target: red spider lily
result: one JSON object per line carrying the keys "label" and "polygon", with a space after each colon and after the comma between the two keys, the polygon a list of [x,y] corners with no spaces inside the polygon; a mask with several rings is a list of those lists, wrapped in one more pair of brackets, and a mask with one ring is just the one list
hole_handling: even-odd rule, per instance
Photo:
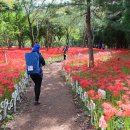
{"label": "red spider lily", "polygon": [[130,95],[125,94],[123,95],[122,96],[122,101],[125,103],[130,103]]}
{"label": "red spider lily", "polygon": [[11,94],[14,90],[14,85],[12,84],[11,86],[11,83],[9,87],[8,85],[8,90]]}
{"label": "red spider lily", "polygon": [[130,86],[130,79],[125,80],[127,81],[128,86]]}
{"label": "red spider lily", "polygon": [[114,96],[118,96],[120,92],[121,91],[114,91],[112,92]]}
{"label": "red spider lily", "polygon": [[0,97],[4,96],[3,95],[4,89],[0,84]]}
{"label": "red spider lily", "polygon": [[127,93],[126,94],[130,96],[130,90],[125,92]]}
{"label": "red spider lily", "polygon": [[100,127],[104,129],[106,129],[108,125],[107,124],[106,119],[105,121],[104,116],[102,116],[99,120],[99,127]]}
{"label": "red spider lily", "polygon": [[86,92],[90,97],[94,97],[96,94],[95,95],[95,90],[90,90]]}
{"label": "red spider lily", "polygon": [[120,105],[124,103],[121,101],[117,101],[116,103],[120,106]]}
{"label": "red spider lily", "polygon": [[95,92],[95,95],[93,96],[91,96],[92,101],[93,100],[97,100],[102,99],[102,95],[99,93]]}
{"label": "red spider lily", "polygon": [[3,94],[0,90],[0,97],[4,96],[3,95]]}
{"label": "red spider lily", "polygon": [[119,110],[116,114],[116,115],[121,116],[130,117],[130,104],[122,104],[119,106],[123,109],[121,110]]}
{"label": "red spider lily", "polygon": [[81,84],[83,88],[89,88],[92,84],[92,80],[85,78],[86,79],[81,79],[80,82],[80,86]]}
{"label": "red spider lily", "polygon": [[112,104],[108,102],[104,102],[102,105],[102,106],[104,109],[108,109],[112,108]]}
{"label": "red spider lily", "polygon": [[117,111],[116,115],[120,117],[124,117],[125,115],[125,114],[122,110],[118,110],[120,111]]}
{"label": "red spider lily", "polygon": [[[9,49],[11,50],[6,49],[6,53],[8,62],[8,64],[1,64],[2,63],[6,62],[5,61],[3,53],[1,53],[1,49],[0,51],[0,58],[2,62],[0,62],[0,80],[0,84],[6,88],[6,91],[5,89],[3,90],[4,92],[7,91],[11,93],[13,92],[14,88],[15,87],[13,87],[16,82],[20,79],[21,75],[21,73],[24,73],[25,71],[25,62],[24,55],[25,57],[25,52],[31,52],[31,49],[30,48],[20,49],[20,50],[16,48],[14,49]],[[40,50],[43,54],[45,59],[49,57],[57,57],[61,56],[62,52],[60,49],[56,48],[49,49],[49,51],[44,48]],[[1,55],[2,54],[2,57]]]}
{"label": "red spider lily", "polygon": [[122,91],[123,89],[123,84],[122,83],[120,84],[116,84],[112,86],[109,86],[108,90],[113,91]]}
{"label": "red spider lily", "polygon": [[[130,71],[130,51],[126,50],[114,50],[110,52],[106,51],[101,51],[98,49],[94,50],[94,51],[98,52],[94,54],[95,63],[95,67],[91,69],[90,70],[87,66],[88,58],[88,48],[69,48],[67,55],[70,57],[65,61],[63,63],[63,67],[67,73],[71,76],[73,80],[77,80],[84,89],[91,99],[95,100],[95,103],[97,103],[97,107],[96,109],[98,113],[98,106],[101,113],[100,108],[101,108],[100,104],[103,103],[103,111],[105,118],[106,121],[111,120],[114,115],[123,116],[129,116],[129,107],[125,107],[130,105],[130,100],[130,75],[129,77]],[[25,64],[24,55],[25,52],[31,51],[31,49],[25,48],[27,49],[22,49],[22,51],[17,49],[7,50],[7,54],[9,65],[3,65],[3,68],[0,64],[0,83],[4,82],[3,81],[3,77],[7,77],[4,79],[10,81],[10,85],[5,86],[4,91],[3,89],[4,92],[7,88],[9,92],[13,91],[12,85],[13,87],[12,81],[14,83],[19,79],[20,75],[20,73],[24,72],[25,68]],[[41,51],[45,59],[53,57],[56,57],[63,56],[63,48],[52,48],[48,49],[42,48]],[[100,93],[97,93],[98,89],[100,89],[105,90],[107,99],[102,99]],[[107,103],[104,101],[111,101],[112,99],[112,103]],[[117,104],[115,103],[117,100],[121,100]],[[3,64],[4,62],[4,58],[2,62]],[[74,54],[78,54],[77,56]],[[111,97],[111,99],[108,98]]]}
{"label": "red spider lily", "polygon": [[116,114],[117,111],[118,110],[109,103],[105,102],[102,104],[103,110],[103,115],[105,116],[105,120],[108,121]]}
{"label": "red spider lily", "polygon": [[81,77],[79,76],[72,76],[73,81],[77,81],[75,80],[80,81]]}

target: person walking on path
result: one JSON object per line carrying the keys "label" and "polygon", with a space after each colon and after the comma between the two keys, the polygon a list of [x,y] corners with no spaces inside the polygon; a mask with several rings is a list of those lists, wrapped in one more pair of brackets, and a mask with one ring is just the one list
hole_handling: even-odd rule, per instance
{"label": "person walking on path", "polygon": [[44,100],[42,104],[37,106],[38,107],[34,107],[32,103],[33,101],[32,97],[33,95],[33,87],[27,88],[27,92],[30,93],[26,95],[21,105],[19,114],[16,114],[14,119],[7,124],[7,127],[12,129],[10,130],[81,130],[80,123],[80,121],[77,115],[79,111],[79,110],[74,104],[73,98],[71,94],[69,89],[65,83],[63,77],[61,76],[62,64],[63,63],[55,62],[44,67],[44,73],[47,75],[43,78],[44,88],[42,84],[41,89],[42,87],[41,92],[40,98]]}
{"label": "person walking on path", "polygon": [[103,48],[102,47],[102,41],[103,43],[102,39],[99,44],[99,49]]}
{"label": "person walking on path", "polygon": [[35,101],[34,105],[39,105],[40,104],[39,99],[40,94],[41,90],[41,85],[43,77],[42,65],[43,67],[45,65],[45,61],[42,55],[39,51],[40,50],[40,46],[37,42],[33,45],[35,46],[32,48],[32,52],[37,52],[37,53],[39,56],[39,61],[40,73],[37,74],[33,73],[35,74],[30,74],[30,76],[33,81],[35,85],[34,87],[35,97]]}
{"label": "person walking on path", "polygon": [[63,48],[64,60],[66,60],[66,54],[68,50],[68,46],[67,46]]}

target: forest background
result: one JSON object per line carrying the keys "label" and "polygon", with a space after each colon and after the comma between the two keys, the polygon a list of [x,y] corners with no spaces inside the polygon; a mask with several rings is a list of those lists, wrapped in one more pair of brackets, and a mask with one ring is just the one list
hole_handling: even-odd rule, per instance
{"label": "forest background", "polygon": [[129,18],[130,10],[130,0],[65,0],[61,0],[58,2],[57,0],[53,0],[49,2],[48,0],[0,0],[0,46],[8,46],[9,48],[13,46],[18,46],[19,48],[24,47],[29,47],[33,46],[35,40],[38,40],[43,47],[54,47],[67,45],[72,46],[77,46],[88,47],[91,43],[94,48],[102,39],[106,47],[113,48],[128,48],[130,45],[130,16]]}

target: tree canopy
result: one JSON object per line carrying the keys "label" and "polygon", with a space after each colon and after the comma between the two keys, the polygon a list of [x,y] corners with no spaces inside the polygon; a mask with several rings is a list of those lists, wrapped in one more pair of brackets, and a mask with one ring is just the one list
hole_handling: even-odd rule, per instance
{"label": "tree canopy", "polygon": [[[130,39],[129,35],[130,31],[130,16],[129,18],[130,9],[129,8],[130,4],[129,0],[67,0],[61,1],[58,3],[54,0],[48,4],[47,0],[1,0],[0,3],[0,46],[6,46],[10,47],[15,45],[21,47],[28,46],[32,46],[35,40],[38,40],[42,46],[48,47],[68,45],[73,46],[80,46],[85,47],[89,46],[89,41],[88,37],[91,33],[92,47],[97,45],[102,40],[108,47],[117,48],[128,48],[130,45]],[[87,12],[88,7],[90,7],[89,14],[90,12],[90,33],[88,33],[88,28],[87,22],[88,20],[86,16],[88,16]]]}

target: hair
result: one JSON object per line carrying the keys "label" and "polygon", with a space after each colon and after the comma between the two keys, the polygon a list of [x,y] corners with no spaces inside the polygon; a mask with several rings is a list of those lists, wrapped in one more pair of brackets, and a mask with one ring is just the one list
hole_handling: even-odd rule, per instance
{"label": "hair", "polygon": [[34,43],[39,43],[38,40],[35,40]]}

